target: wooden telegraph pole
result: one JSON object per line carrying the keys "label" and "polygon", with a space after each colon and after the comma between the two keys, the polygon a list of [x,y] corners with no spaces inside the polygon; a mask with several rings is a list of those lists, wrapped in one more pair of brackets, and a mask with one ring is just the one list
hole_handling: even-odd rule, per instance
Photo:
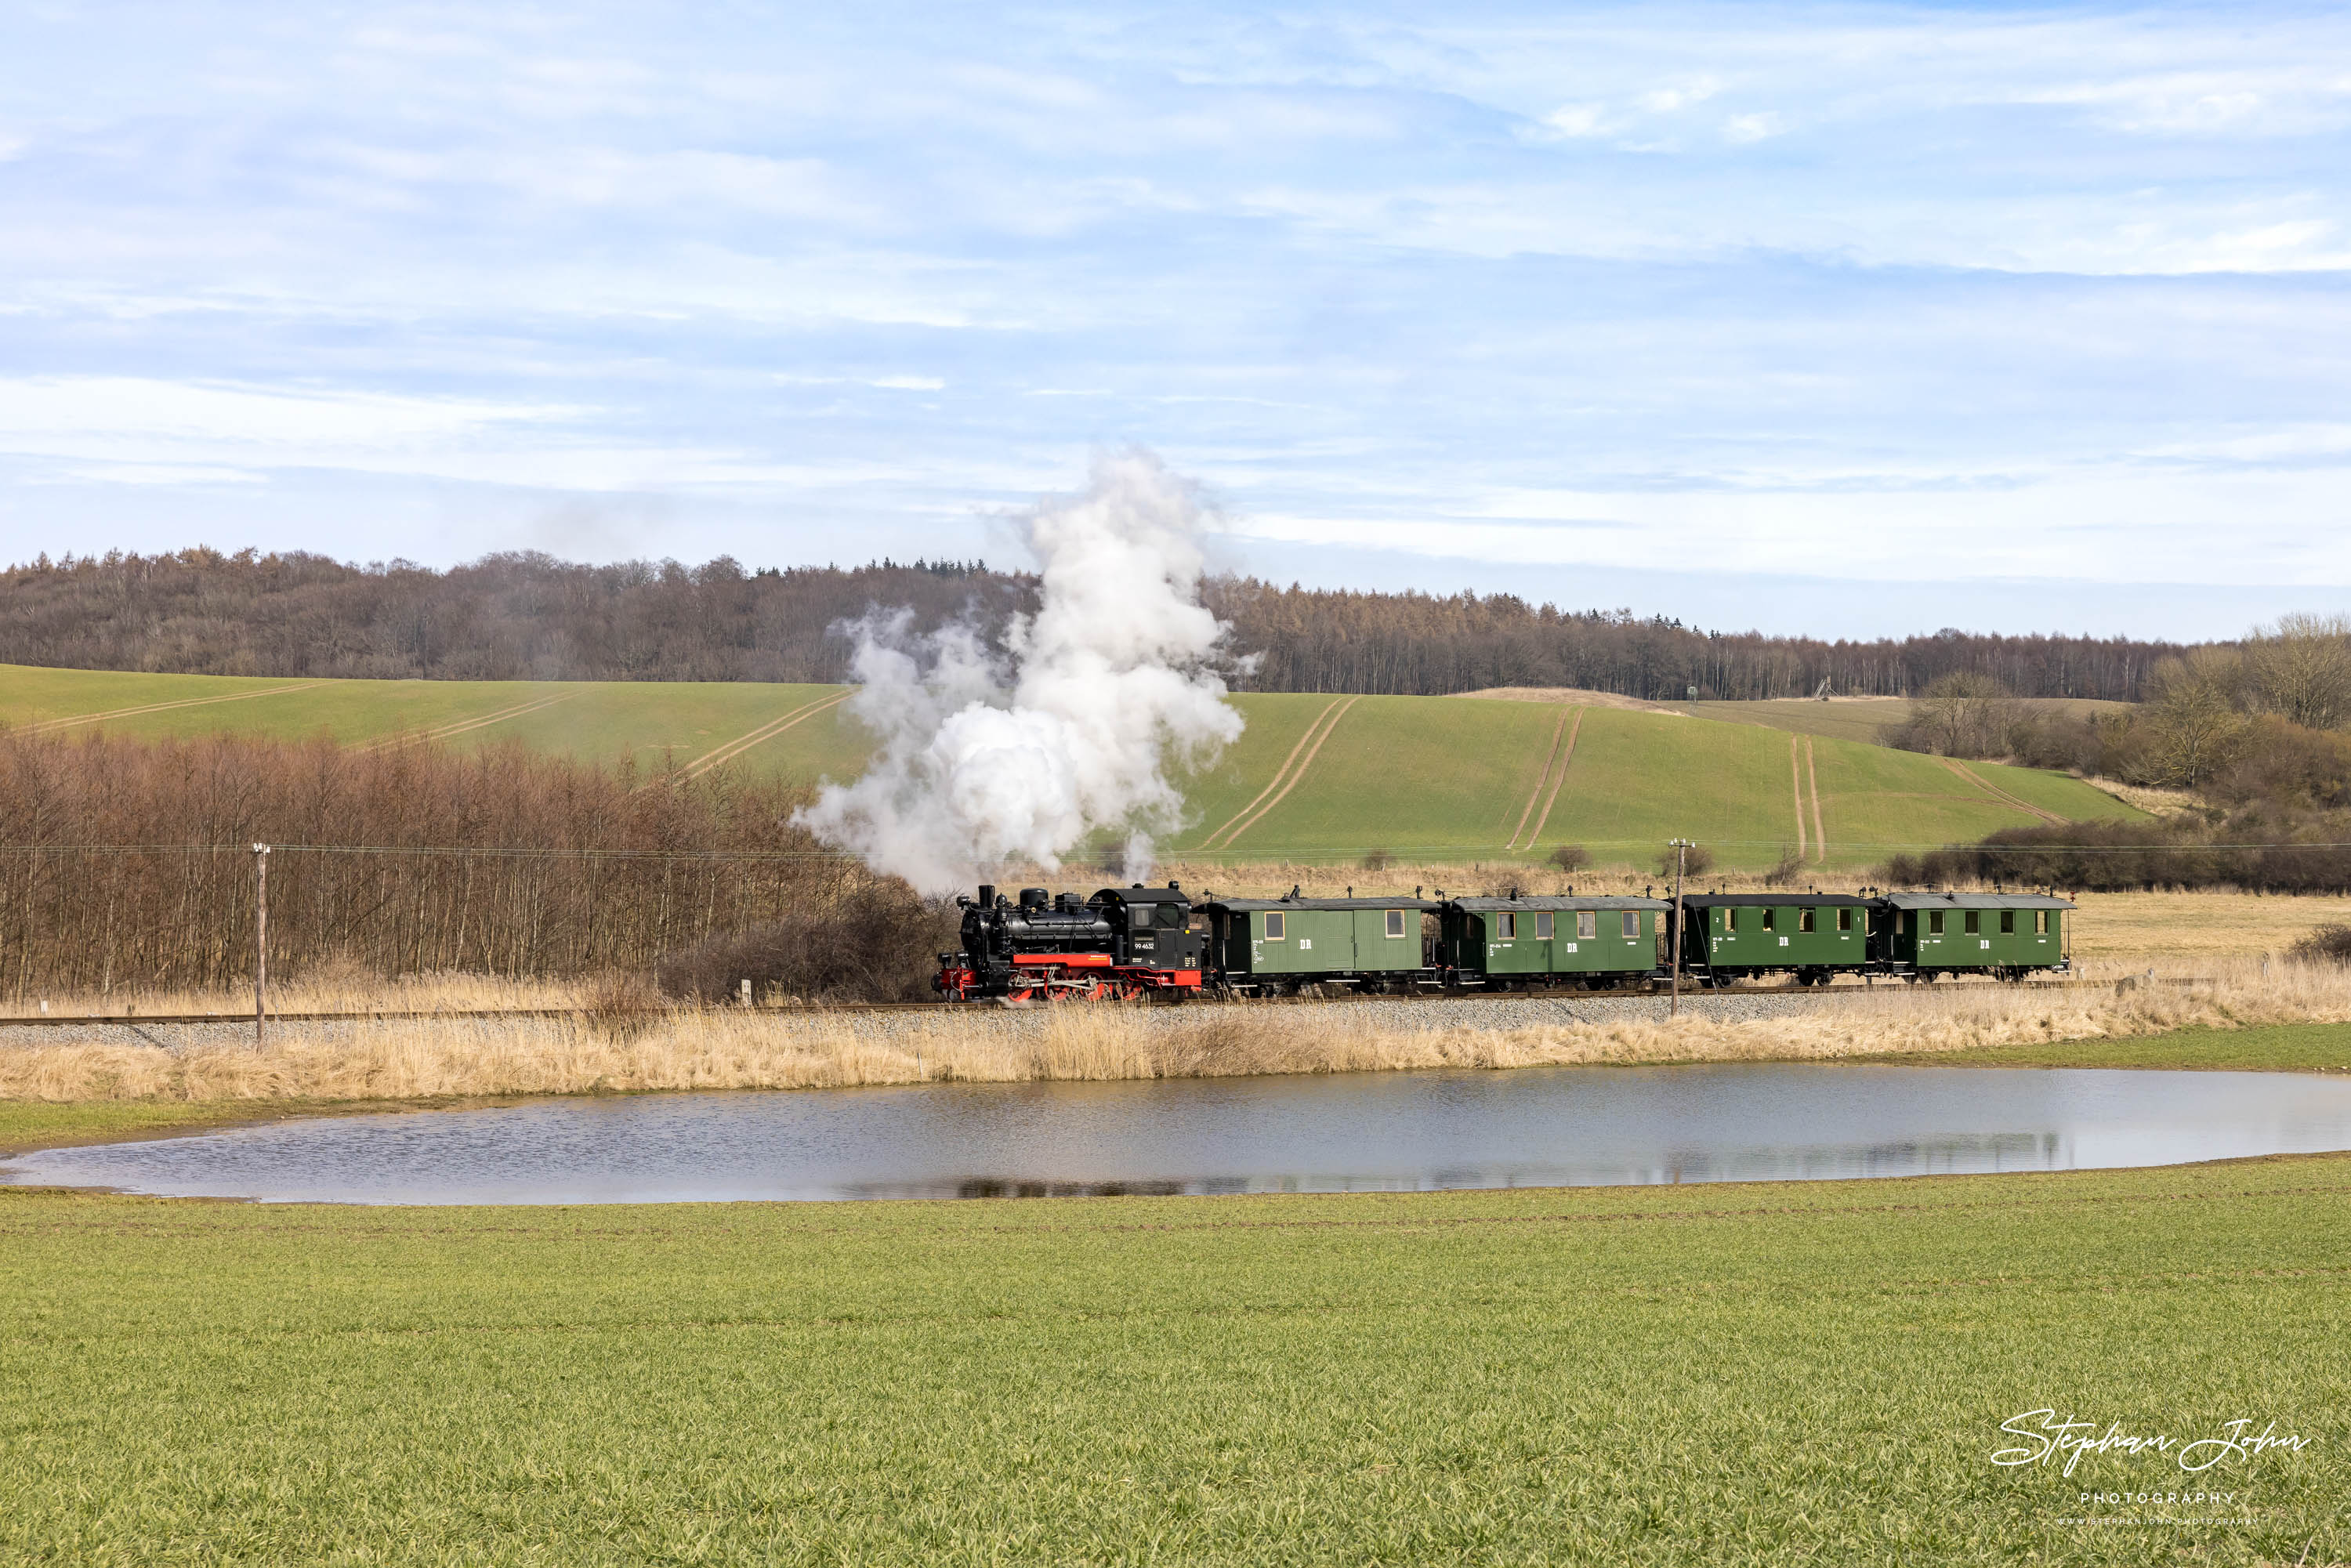
{"label": "wooden telegraph pole", "polygon": [[269,846],[257,841],[252,846],[256,872],[256,956],[255,984],[256,1013],[256,1051],[263,1049],[266,1011],[267,936],[267,871]]}
{"label": "wooden telegraph pole", "polygon": [[1692,841],[1677,838],[1669,842],[1677,850],[1675,879],[1670,925],[1672,932],[1671,955],[1671,998],[1669,1001],[1669,1018],[1677,1017],[1681,971],[1685,914],[1682,896],[1687,849],[1693,846]]}

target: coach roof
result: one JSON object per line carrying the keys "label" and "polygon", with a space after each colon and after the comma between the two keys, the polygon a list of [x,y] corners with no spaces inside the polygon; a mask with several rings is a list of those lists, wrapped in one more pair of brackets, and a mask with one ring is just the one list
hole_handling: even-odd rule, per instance
{"label": "coach roof", "polygon": [[1663,899],[1617,895],[1581,897],[1570,894],[1533,895],[1518,898],[1468,897],[1447,900],[1452,906],[1469,912],[1499,910],[1574,911],[1590,910],[1662,910],[1671,908],[1668,901]]}
{"label": "coach roof", "polygon": [[2069,909],[2076,907],[2072,902],[2049,895],[1965,893],[1899,893],[1885,895],[1883,902],[1896,908],[1910,909],[1959,908],[1963,909]]}

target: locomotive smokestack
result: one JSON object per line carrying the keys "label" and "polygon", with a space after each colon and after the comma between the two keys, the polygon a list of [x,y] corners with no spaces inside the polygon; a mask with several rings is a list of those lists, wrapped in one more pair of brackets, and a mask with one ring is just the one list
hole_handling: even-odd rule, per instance
{"label": "locomotive smokestack", "polygon": [[992,884],[980,884],[977,889],[977,904],[984,908],[993,907],[996,900],[996,887]]}

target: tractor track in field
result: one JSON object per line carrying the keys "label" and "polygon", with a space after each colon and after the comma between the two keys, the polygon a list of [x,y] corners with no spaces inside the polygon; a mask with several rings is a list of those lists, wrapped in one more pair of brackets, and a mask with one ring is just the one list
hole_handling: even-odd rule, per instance
{"label": "tractor track in field", "polygon": [[1358,695],[1337,698],[1320,714],[1294,747],[1277,774],[1251,802],[1203,841],[1201,849],[1231,849],[1240,835],[1277,807],[1306,775],[1322,748],[1349,710],[1362,699]]}
{"label": "tractor track in field", "polygon": [[643,789],[695,779],[792,729],[803,722],[846,701],[856,694],[853,689],[815,698],[696,758],[674,773],[640,787]]}
{"label": "tractor track in field", "polygon": [[1541,812],[1535,818],[1533,831],[1525,834],[1525,849],[1531,849],[1539,841],[1557,800],[1574,754],[1584,708],[1578,705],[1562,714],[1552,739],[1552,748],[1506,851],[1520,850],[1519,838],[1540,800]]}
{"label": "tractor track in field", "polygon": [[306,691],[329,684],[320,679],[258,690],[152,703],[79,715],[63,716],[24,725],[18,733],[28,735],[47,733],[109,720],[197,706],[256,699]]}

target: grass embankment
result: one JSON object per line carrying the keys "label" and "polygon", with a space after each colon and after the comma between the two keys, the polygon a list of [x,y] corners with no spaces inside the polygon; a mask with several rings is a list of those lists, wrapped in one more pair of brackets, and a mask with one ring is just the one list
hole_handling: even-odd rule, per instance
{"label": "grass embankment", "polygon": [[1421,1069],[1944,1056],[1994,1048],[2053,1049],[2067,1041],[2126,1040],[2188,1030],[2351,1022],[2351,975],[2335,968],[2287,968],[2266,978],[2242,965],[2206,985],[2031,991],[2002,988],[1888,988],[1812,1002],[1799,1014],[1742,1021],[1613,1018],[1507,1029],[1405,1005],[1163,1009],[1066,1006],[1039,1011],[863,1016],[786,1011],[682,1010],[614,1018],[381,1019],[310,1029],[282,1025],[260,1051],[240,1038],[175,1050],[56,1038],[0,1051],[0,1100],[274,1103],[749,1088],[812,1088],[941,1082],[1096,1081]]}
{"label": "grass embankment", "polygon": [[[13,1562],[924,1563],[2319,1563],[2351,1555],[2351,1354],[2341,1333],[2351,1231],[2351,1159],[2314,1157],[2153,1170],[1857,1183],[1360,1197],[572,1208],[346,1209],[0,1193],[0,1556]],[[2092,1455],[2076,1468],[1991,1465],[2004,1421],[2041,1407],[2126,1432],[2201,1438],[2242,1417],[2313,1441],[2189,1475],[2169,1456]],[[2228,1502],[2085,1506],[2088,1492],[2231,1492]],[[2079,1524],[2083,1515],[2241,1522]]]}

